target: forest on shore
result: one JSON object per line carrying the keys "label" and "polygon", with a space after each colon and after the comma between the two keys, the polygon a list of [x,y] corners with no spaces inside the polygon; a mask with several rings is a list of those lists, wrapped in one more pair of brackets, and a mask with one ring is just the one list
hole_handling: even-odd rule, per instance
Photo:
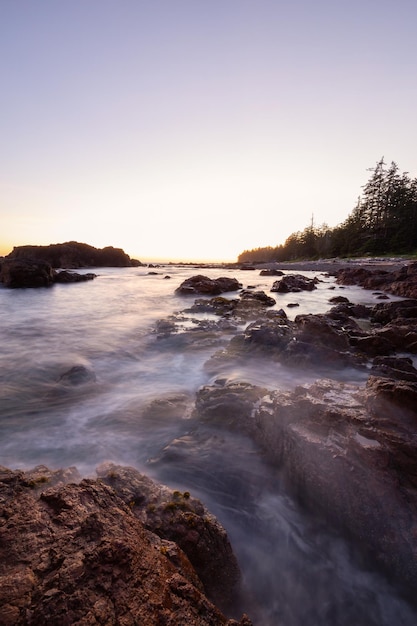
{"label": "forest on shore", "polygon": [[417,178],[412,179],[407,172],[400,173],[398,166],[394,161],[387,167],[382,156],[374,168],[370,168],[371,176],[365,185],[355,207],[345,221],[332,229],[325,224],[318,227],[314,225],[314,221],[302,231],[293,233],[287,238],[284,244],[246,250],[238,256],[238,263],[305,260],[324,258],[387,255],[412,255],[417,253]]}

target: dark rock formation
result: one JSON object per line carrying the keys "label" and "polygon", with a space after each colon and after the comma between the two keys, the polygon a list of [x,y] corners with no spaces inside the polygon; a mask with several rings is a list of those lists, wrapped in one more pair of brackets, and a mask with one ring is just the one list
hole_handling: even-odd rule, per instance
{"label": "dark rock formation", "polygon": [[260,276],[283,276],[284,274],[284,272],[280,270],[276,269],[264,269],[260,271]]}
{"label": "dark rock formation", "polygon": [[22,246],[14,247],[13,251],[6,256],[6,259],[29,259],[35,261],[41,261],[49,263],[54,268],[68,268],[95,267],[125,267],[142,265],[139,261],[133,260],[121,249],[109,246],[101,249],[96,248],[87,244],[73,241],[64,243],[54,244],[46,246]]}
{"label": "dark rock formation", "polygon": [[203,275],[196,275],[184,281],[177,289],[177,293],[184,295],[192,295],[203,294],[218,295],[225,292],[236,291],[242,288],[242,285],[235,278],[223,277],[212,279]]}
{"label": "dark rock formation", "polygon": [[293,292],[299,292],[304,290],[311,291],[317,288],[316,285],[318,281],[318,278],[311,279],[299,274],[289,274],[291,275],[286,275],[280,280],[274,282],[271,291],[274,292],[284,293]]}
{"label": "dark rock formation", "polygon": [[48,287],[52,285],[55,277],[55,273],[48,262],[41,260],[35,261],[24,258],[15,260],[11,259],[4,259],[1,264],[0,275],[0,280],[7,288],[31,287]]}
{"label": "dark rock formation", "polygon": [[241,299],[247,302],[252,301],[258,302],[268,307],[276,305],[276,300],[268,295],[263,291],[258,291],[244,290],[239,294]]}
{"label": "dark rock formation", "polygon": [[55,283],[67,283],[83,282],[94,279],[96,275],[92,273],[80,274],[73,272],[65,271],[56,272],[47,261],[37,260],[26,258],[20,258],[16,259],[7,259],[2,262],[0,268],[0,281],[5,287],[12,288],[26,288],[49,287]]}
{"label": "dark rock formation", "polygon": [[[164,539],[145,528],[140,516],[153,517],[154,526],[162,525],[168,525],[172,513],[177,534],[183,536],[184,544],[198,545],[197,535],[204,524],[210,525],[212,519],[202,506],[185,494],[181,494],[181,502],[174,491],[164,510],[163,500],[151,495],[152,489],[145,479],[142,490],[140,476],[135,472],[116,467],[106,470],[101,479],[65,484],[69,480],[79,480],[75,470],[52,472],[43,466],[31,472],[13,471],[0,467],[0,623],[5,626],[95,624],[153,626],[157,624],[195,626],[238,625],[236,621],[227,619],[205,596],[204,587],[186,555],[173,541]],[[225,533],[213,520],[211,543],[205,547],[212,566],[217,555],[210,555],[216,532]],[[181,511],[184,523],[188,513],[197,525],[183,530],[175,514],[177,509]],[[224,571],[216,571],[213,575],[222,577],[224,586],[228,582]],[[250,620],[244,616],[238,624],[250,626]],[[227,568],[227,554],[223,553],[221,566]],[[236,582],[236,564],[234,560],[232,583]],[[200,555],[209,533],[201,540]],[[188,499],[193,502],[187,514]],[[200,516],[193,511],[201,506]],[[181,508],[182,500],[187,506]],[[140,508],[141,501],[146,511]]]}
{"label": "dark rock formation", "polygon": [[64,270],[61,271],[55,273],[54,278],[54,283],[65,283],[65,284],[77,282],[84,282],[89,280],[93,280],[97,275],[92,273],[81,274]]}

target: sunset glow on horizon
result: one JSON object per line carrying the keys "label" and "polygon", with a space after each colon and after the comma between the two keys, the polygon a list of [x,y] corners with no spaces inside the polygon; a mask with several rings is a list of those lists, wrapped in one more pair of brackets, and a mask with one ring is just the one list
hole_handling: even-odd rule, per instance
{"label": "sunset glow on horizon", "polygon": [[348,216],[369,176],[368,170],[384,155],[387,162],[395,160],[401,170],[417,176],[415,111],[417,102],[415,24],[417,20],[417,4],[412,0],[387,1],[355,0],[347,5],[328,0],[294,2],[237,0],[205,2],[186,0],[145,2],[140,0],[71,2],[17,0],[0,4],[2,104],[2,145],[0,169],[0,255],[19,245],[45,245],[73,240],[99,247],[112,245],[141,260],[234,261],[246,249],[281,244],[293,232],[304,229],[311,221],[336,226]]}

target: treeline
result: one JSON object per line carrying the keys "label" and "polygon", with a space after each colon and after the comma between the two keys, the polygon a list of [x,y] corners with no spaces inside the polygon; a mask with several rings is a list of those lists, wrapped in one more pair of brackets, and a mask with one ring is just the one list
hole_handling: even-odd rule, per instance
{"label": "treeline", "polygon": [[323,225],[316,227],[313,222],[301,232],[292,233],[282,245],[246,250],[238,256],[238,263],[299,260],[351,256],[394,254],[413,254],[417,252],[417,178],[411,179],[407,172],[400,173],[398,166],[394,161],[388,167],[383,158],[370,170],[371,174],[354,209],[343,223],[333,228]]}

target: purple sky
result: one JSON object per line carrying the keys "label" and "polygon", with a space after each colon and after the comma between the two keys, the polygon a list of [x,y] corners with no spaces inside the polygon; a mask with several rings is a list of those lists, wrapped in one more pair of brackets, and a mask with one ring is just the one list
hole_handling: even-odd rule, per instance
{"label": "purple sky", "polygon": [[310,224],[312,213],[316,224],[335,226],[346,218],[369,175],[368,170],[383,156],[416,177],[417,112],[417,4],[415,0],[310,1],[234,0],[0,0],[1,149],[0,154],[0,253],[8,253],[14,245],[55,243],[74,239],[97,246],[114,245],[140,259],[234,260],[243,249],[282,243],[289,234]]}

